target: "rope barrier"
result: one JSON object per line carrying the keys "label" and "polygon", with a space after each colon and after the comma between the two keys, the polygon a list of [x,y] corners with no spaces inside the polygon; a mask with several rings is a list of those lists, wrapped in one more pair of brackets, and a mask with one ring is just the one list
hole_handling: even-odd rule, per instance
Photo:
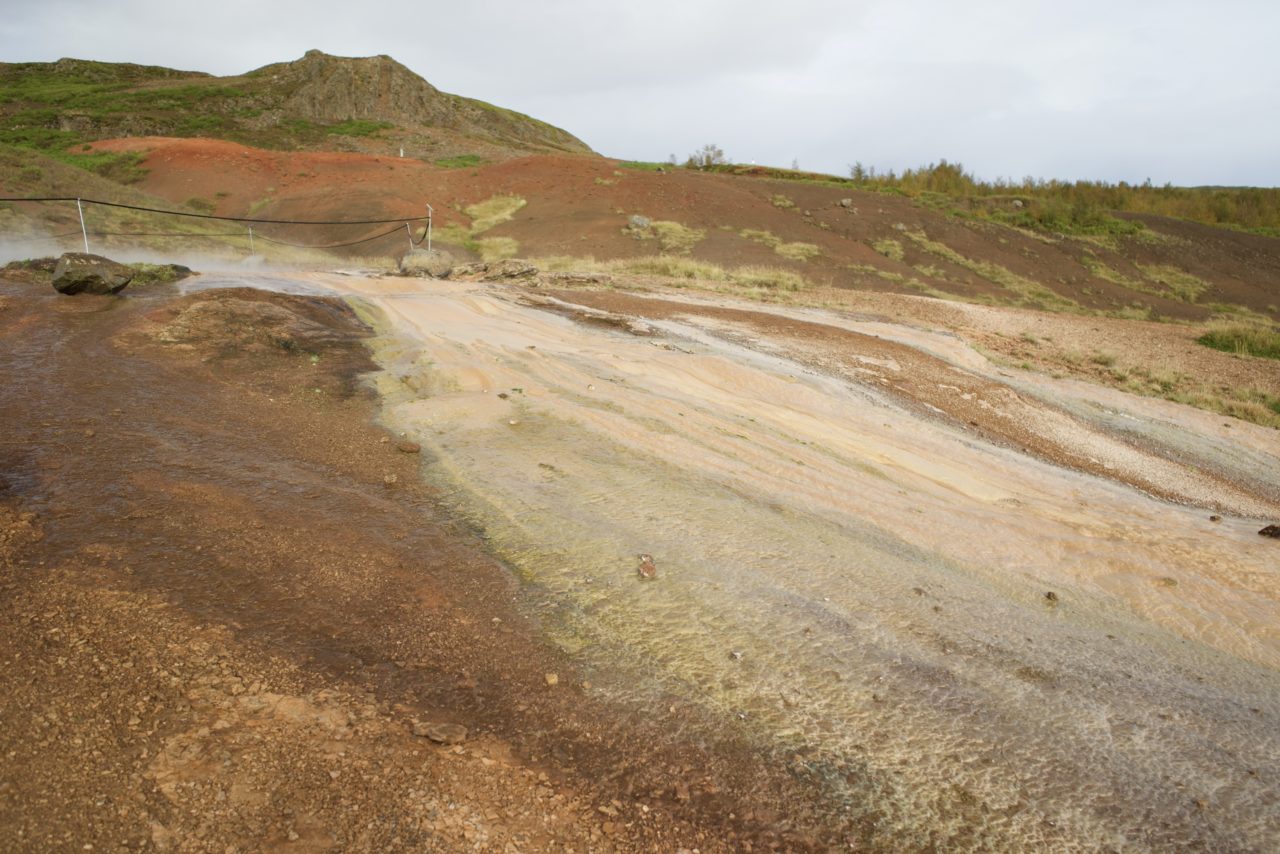
{"label": "rope barrier", "polygon": [[35,203],[58,202],[74,202],[183,217],[258,224],[309,225],[373,225],[422,221],[429,220],[429,216],[400,217],[393,219],[359,220],[289,220],[223,216],[180,211],[167,210],[84,198],[68,197],[0,197],[0,202],[31,202]]}
{"label": "rope barrier", "polygon": [[[27,202],[32,203],[75,202],[80,213],[81,231],[52,236],[56,239],[81,234],[84,238],[87,253],[89,237],[183,237],[208,239],[231,238],[248,238],[252,253],[255,238],[276,245],[302,249],[333,249],[362,245],[397,234],[402,226],[407,231],[411,250],[430,239],[432,212],[428,205],[428,215],[382,220],[290,220],[224,216],[159,209],[143,206],[72,197],[0,197],[0,202]],[[84,226],[83,204],[118,208],[156,214],[248,224],[247,234],[236,232],[170,232],[140,231],[130,232],[90,231]],[[379,225],[395,223],[395,227],[383,232],[355,240],[324,244],[304,244],[268,237],[254,231],[253,224],[330,226]],[[411,222],[427,222],[421,238],[415,239]]]}
{"label": "rope barrier", "polygon": [[[215,238],[231,237],[246,238],[246,232],[212,232],[208,233],[194,232],[126,232],[88,231],[87,234],[92,237],[120,237],[124,236],[135,237],[182,237]],[[62,235],[55,235],[55,237],[62,237],[80,234],[79,230]]]}
{"label": "rope barrier", "polygon": [[256,238],[269,243],[295,248],[316,249],[329,249],[353,246],[374,241],[400,232],[400,226],[373,236],[354,241],[333,244],[317,245],[300,244],[277,240],[255,233]]}

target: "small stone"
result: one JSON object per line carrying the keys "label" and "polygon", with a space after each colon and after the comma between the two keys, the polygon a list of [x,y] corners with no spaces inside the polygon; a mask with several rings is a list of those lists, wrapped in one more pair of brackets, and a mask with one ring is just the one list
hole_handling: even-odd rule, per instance
{"label": "small stone", "polygon": [[505,392],[501,392],[496,396],[499,398],[505,400],[509,398],[509,394]]}
{"label": "small stone", "polygon": [[735,661],[740,661],[743,657],[743,652],[735,650],[731,650],[729,653],[729,658]]}
{"label": "small stone", "polygon": [[397,450],[403,453],[410,454],[416,454],[421,451],[421,447],[418,443],[406,440],[402,440],[396,444]]}
{"label": "small stone", "polygon": [[437,743],[449,745],[459,744],[466,739],[468,732],[467,728],[459,724],[449,723],[426,723],[414,721],[412,728],[415,735],[426,738]]}
{"label": "small stone", "polygon": [[554,686],[558,684],[558,674],[554,673],[546,673],[545,676],[545,681],[548,686]]}
{"label": "small stone", "polygon": [[398,483],[398,475],[394,474],[386,474],[383,478],[383,482],[385,486],[390,487]]}
{"label": "small stone", "polygon": [[1059,597],[1054,591],[1049,591],[1044,594],[1044,599],[1051,604],[1055,604],[1059,601]]}
{"label": "small stone", "polygon": [[637,568],[638,575],[643,579],[652,579],[656,577],[657,570],[652,557],[647,554],[639,554],[639,564]]}
{"label": "small stone", "polygon": [[1222,516],[1214,514],[1209,517],[1209,521],[1217,523],[1222,521]]}
{"label": "small stone", "polygon": [[1268,525],[1257,532],[1262,536],[1280,539],[1280,525],[1273,525]]}

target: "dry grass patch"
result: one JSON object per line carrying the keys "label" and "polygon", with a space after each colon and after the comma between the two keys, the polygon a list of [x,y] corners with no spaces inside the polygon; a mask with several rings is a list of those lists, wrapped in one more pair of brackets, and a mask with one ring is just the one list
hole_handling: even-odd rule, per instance
{"label": "dry grass patch", "polygon": [[507,237],[485,237],[474,241],[474,249],[483,261],[488,262],[516,257],[519,252],[519,242],[513,238]]}
{"label": "dry grass patch", "polygon": [[873,249],[880,254],[892,260],[902,262],[905,257],[905,251],[902,243],[895,239],[889,238],[885,238],[880,240],[875,241],[870,244]]}
{"label": "dry grass patch", "polygon": [[1193,303],[1210,288],[1210,284],[1185,270],[1169,265],[1149,265],[1137,264],[1147,279],[1168,289],[1167,295],[1184,302]]}
{"label": "dry grass patch", "polygon": [[786,269],[756,265],[728,268],[715,264],[678,256],[659,255],[634,258],[615,259],[600,261],[590,257],[557,256],[537,259],[533,262],[539,268],[554,272],[600,273],[639,275],[664,279],[674,283],[725,283],[761,291],[797,291],[809,288],[811,284],[800,274]]}
{"label": "dry grass patch", "polygon": [[1143,275],[1145,280],[1138,280],[1113,269],[1091,253],[1081,257],[1081,264],[1095,277],[1143,294],[1192,303],[1210,288],[1209,283],[1182,269],[1169,265],[1136,265]]}
{"label": "dry grass patch", "polygon": [[1029,307],[1063,311],[1079,311],[1082,307],[1073,300],[1057,293],[1039,283],[1021,276],[1006,268],[993,262],[971,259],[957,252],[939,241],[932,240],[922,231],[905,231],[905,235],[920,247],[938,257],[971,271],[993,283],[1017,295],[1021,304]]}
{"label": "dry grass patch", "polygon": [[1242,356],[1250,356],[1275,359],[1280,359],[1280,329],[1247,323],[1229,323],[1214,326],[1197,340],[1200,344],[1218,350]]}
{"label": "dry grass patch", "polygon": [[790,260],[805,262],[821,254],[820,248],[814,244],[799,242],[785,242],[780,238],[768,231],[762,230],[745,229],[738,233],[741,237],[771,248],[779,255]]}
{"label": "dry grass patch", "polygon": [[514,214],[527,205],[526,199],[516,196],[496,196],[485,201],[477,203],[466,208],[464,212],[472,219],[471,235],[482,233],[504,222],[511,220]]}

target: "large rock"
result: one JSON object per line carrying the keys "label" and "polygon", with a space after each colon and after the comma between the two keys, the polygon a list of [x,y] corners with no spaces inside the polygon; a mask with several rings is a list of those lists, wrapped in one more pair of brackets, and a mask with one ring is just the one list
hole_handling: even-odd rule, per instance
{"label": "large rock", "polygon": [[98,255],[81,253],[65,253],[59,258],[52,280],[53,287],[59,292],[67,295],[84,294],[115,294],[127,286],[134,276],[134,269]]}
{"label": "large rock", "polygon": [[406,254],[401,260],[399,266],[401,274],[415,276],[429,276],[435,278],[446,278],[455,263],[453,258],[447,252],[438,249],[426,250],[416,249]]}
{"label": "large rock", "polygon": [[538,268],[526,261],[518,259],[505,259],[491,262],[476,262],[455,267],[450,272],[448,278],[463,281],[507,281],[516,280],[528,282],[534,282],[539,274]]}

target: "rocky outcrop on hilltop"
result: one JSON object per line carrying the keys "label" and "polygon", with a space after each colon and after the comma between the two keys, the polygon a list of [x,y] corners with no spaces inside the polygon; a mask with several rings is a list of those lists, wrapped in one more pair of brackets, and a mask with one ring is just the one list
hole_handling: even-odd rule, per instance
{"label": "rocky outcrop on hilltop", "polygon": [[442,154],[471,152],[488,158],[539,152],[592,152],[585,143],[563,130],[517,112],[441,91],[390,56],[336,57],[313,49],[297,60],[269,65],[233,78],[147,66],[65,59],[52,63],[0,63],[0,142],[12,140],[52,147],[125,136],[202,137],[224,139],[275,149],[365,149],[383,151],[405,144]]}
{"label": "rocky outcrop on hilltop", "polygon": [[252,81],[269,83],[269,91],[281,98],[277,108],[285,115],[323,123],[340,122],[354,119],[386,123],[402,127],[426,126],[444,128],[471,135],[542,148],[587,152],[591,149],[571,134],[529,117],[479,101],[445,93],[391,57],[384,55],[362,58],[336,57],[313,49],[296,61],[270,65],[246,75]]}

